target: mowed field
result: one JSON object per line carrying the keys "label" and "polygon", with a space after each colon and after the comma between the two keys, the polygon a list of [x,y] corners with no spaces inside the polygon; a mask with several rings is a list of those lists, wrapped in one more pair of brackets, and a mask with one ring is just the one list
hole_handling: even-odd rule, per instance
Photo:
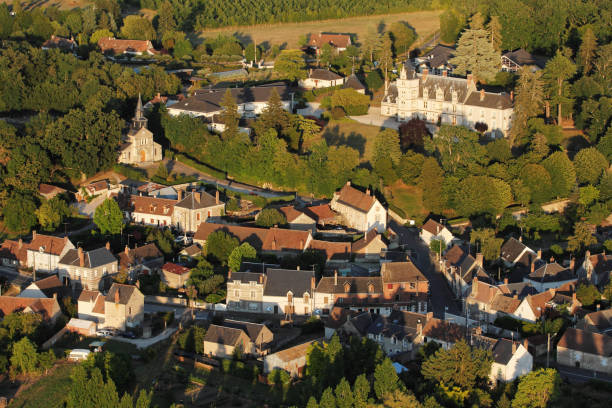
{"label": "mowed field", "polygon": [[324,20],[296,23],[283,23],[266,25],[227,27],[202,31],[198,33],[200,37],[206,38],[220,34],[234,35],[248,43],[254,39],[258,43],[266,43],[270,45],[283,45],[287,48],[297,48],[300,36],[312,33],[327,32],[355,34],[359,43],[365,37],[369,30],[378,28],[382,25],[387,27],[396,22],[401,21],[406,22],[415,29],[419,37],[417,43],[426,39],[439,29],[439,16],[442,11],[419,11],[393,14],[345,18],[347,19]]}
{"label": "mowed field", "polygon": [[[21,0],[21,3],[24,9],[28,10],[29,9],[37,7],[48,7],[53,6],[63,10],[67,10],[77,8],[82,8],[94,2],[90,0],[48,0],[26,1]],[[14,1],[10,0],[0,0],[0,3],[6,3],[12,5]]]}

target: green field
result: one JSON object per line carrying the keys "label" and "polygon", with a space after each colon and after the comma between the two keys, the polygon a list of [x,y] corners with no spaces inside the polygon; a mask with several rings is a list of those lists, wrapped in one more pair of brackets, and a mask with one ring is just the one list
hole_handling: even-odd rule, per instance
{"label": "green field", "polygon": [[20,393],[10,403],[9,408],[59,408],[64,406],[65,399],[71,384],[70,374],[74,365],[72,364],[60,364],[54,370],[26,389],[22,389]]}
{"label": "green field", "polygon": [[334,146],[347,145],[355,149],[360,153],[361,161],[366,163],[370,159],[373,149],[375,136],[380,132],[380,127],[367,125],[348,119],[344,119],[337,121],[331,120],[322,131],[320,137],[326,140],[328,146]]}
{"label": "green field", "polygon": [[403,211],[406,218],[415,218],[417,221],[428,214],[427,210],[423,207],[422,196],[422,191],[419,187],[407,185],[400,181],[398,181],[389,188],[388,192],[385,196],[389,203]]}

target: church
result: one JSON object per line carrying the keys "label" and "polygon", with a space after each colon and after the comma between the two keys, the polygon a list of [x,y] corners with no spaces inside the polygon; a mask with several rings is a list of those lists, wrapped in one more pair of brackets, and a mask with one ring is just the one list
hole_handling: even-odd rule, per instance
{"label": "church", "polygon": [[144,111],[140,94],[139,96],[136,111],[126,138],[127,140],[120,146],[119,163],[130,164],[153,162],[162,160],[162,148],[160,144],[154,142],[152,133],[147,128],[147,119],[144,115]]}

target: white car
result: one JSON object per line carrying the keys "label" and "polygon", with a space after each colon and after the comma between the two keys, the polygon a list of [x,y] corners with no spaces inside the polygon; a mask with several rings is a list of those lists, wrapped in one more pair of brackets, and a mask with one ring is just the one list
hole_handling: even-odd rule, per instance
{"label": "white car", "polygon": [[113,334],[108,330],[98,330],[96,333],[97,336],[100,337],[109,337]]}

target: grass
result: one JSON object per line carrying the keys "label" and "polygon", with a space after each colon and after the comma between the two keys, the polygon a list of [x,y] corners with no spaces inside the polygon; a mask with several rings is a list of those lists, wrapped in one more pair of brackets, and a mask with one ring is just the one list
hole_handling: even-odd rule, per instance
{"label": "grass", "polygon": [[403,21],[411,25],[419,35],[419,39],[426,39],[439,29],[439,16],[442,11],[421,11],[417,12],[409,12],[386,15],[378,15],[326,20],[298,23],[284,23],[249,26],[227,27],[202,31],[198,33],[200,37],[211,37],[219,34],[234,35],[242,41],[248,43],[254,40],[259,44],[266,43],[266,45],[284,45],[288,48],[297,48],[300,36],[312,33],[325,32],[348,33],[356,35],[358,42],[362,41],[370,29],[377,28],[382,25],[387,27],[396,22]]}
{"label": "grass", "polygon": [[[93,1],[87,0],[41,0],[34,2],[21,0],[21,3],[24,9],[27,10],[39,7],[43,7],[44,8],[53,6],[58,8],[62,10],[68,10],[76,8],[83,8],[93,3]],[[11,0],[0,0],[0,3],[5,3],[12,6],[13,1]]]}
{"label": "grass", "polygon": [[389,192],[386,196],[387,201],[394,206],[400,208],[405,214],[407,218],[421,218],[428,214],[423,206],[422,197],[422,191],[419,187],[407,185],[400,181],[398,181],[390,187]]}
{"label": "grass", "polygon": [[[328,145],[335,146],[347,145],[355,149],[360,153],[361,161],[366,163],[370,159],[373,149],[375,136],[379,133],[381,127],[367,125],[348,119],[344,119],[339,121],[331,120],[322,131],[319,136],[325,139]],[[315,140],[314,144],[319,140]]]}
{"label": "grass", "polygon": [[38,381],[15,397],[9,406],[11,408],[46,408],[63,407],[65,399],[71,384],[70,374],[74,365],[70,364],[61,364],[55,368],[52,372],[45,376],[41,377]]}

